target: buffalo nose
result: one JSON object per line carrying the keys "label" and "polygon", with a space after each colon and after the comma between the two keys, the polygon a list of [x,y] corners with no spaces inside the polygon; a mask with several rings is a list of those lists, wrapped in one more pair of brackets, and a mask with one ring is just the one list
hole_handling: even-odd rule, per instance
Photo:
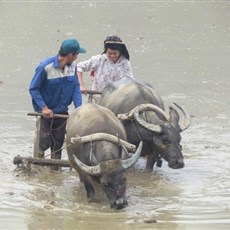
{"label": "buffalo nose", "polygon": [[116,205],[120,205],[124,203],[124,199],[122,198],[120,198],[116,200],[115,203]]}
{"label": "buffalo nose", "polygon": [[124,199],[122,198],[120,198],[118,199],[111,204],[111,208],[114,209],[118,209],[116,210],[122,209],[128,206],[128,202]]}
{"label": "buffalo nose", "polygon": [[185,165],[183,160],[181,159],[177,161],[178,168],[183,168]]}
{"label": "buffalo nose", "polygon": [[183,159],[180,159],[172,162],[168,162],[170,163],[168,164],[170,168],[177,169],[183,168],[185,165]]}

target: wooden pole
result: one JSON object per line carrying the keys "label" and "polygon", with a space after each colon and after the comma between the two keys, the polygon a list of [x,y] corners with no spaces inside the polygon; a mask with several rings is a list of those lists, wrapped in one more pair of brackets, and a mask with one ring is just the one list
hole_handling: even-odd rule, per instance
{"label": "wooden pole", "polygon": [[[58,114],[54,114],[54,116],[52,117],[57,118],[62,118],[66,119],[69,118],[69,115]],[[35,112],[31,112],[26,114],[28,115],[26,116],[43,116],[43,114],[41,113]]]}
{"label": "wooden pole", "polygon": [[102,92],[93,90],[88,90],[88,89],[80,92],[83,94],[87,94],[91,95],[98,94],[102,94]]}
{"label": "wooden pole", "polygon": [[13,163],[16,164],[14,165],[23,163],[23,161],[27,161],[28,163],[37,164],[35,165],[49,166],[53,166],[66,167],[70,167],[69,161],[67,160],[51,159],[38,158],[26,157],[16,156],[15,158],[14,156]]}
{"label": "wooden pole", "polygon": [[[86,93],[91,96],[95,94],[102,94],[102,92],[93,90],[84,90],[86,91],[81,91],[82,94]],[[62,118],[66,119],[69,118],[69,115],[58,114],[54,114],[54,118]],[[26,116],[43,116],[43,114],[41,113],[35,112],[31,112],[26,114],[28,115]]]}

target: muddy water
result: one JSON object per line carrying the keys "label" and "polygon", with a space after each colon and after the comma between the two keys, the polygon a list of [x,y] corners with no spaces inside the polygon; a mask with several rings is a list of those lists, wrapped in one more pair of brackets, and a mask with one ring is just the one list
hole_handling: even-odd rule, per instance
{"label": "muddy water", "polygon": [[[0,172],[1,178],[0,195],[0,229],[177,229],[230,229],[230,169],[229,165],[230,143],[229,121],[230,111],[229,103],[230,43],[230,5],[227,1],[217,2],[141,2],[128,2],[122,3],[91,2],[71,3],[56,2],[6,3],[0,2],[0,48],[1,52],[0,85]],[[87,54],[79,56],[79,60],[83,60],[102,51],[102,42],[105,36],[113,33],[119,34],[126,43],[130,51],[132,65],[135,77],[152,83],[162,96],[167,106],[174,102],[184,106],[193,117],[191,127],[182,134],[182,142],[186,168],[179,170],[168,169],[166,161],[161,168],[155,168],[153,173],[147,174],[141,172],[145,164],[145,159],[140,159],[133,170],[128,171],[128,186],[127,191],[129,206],[121,211],[110,210],[106,199],[99,190],[101,203],[87,204],[85,191],[76,174],[65,168],[59,173],[50,172],[48,168],[33,167],[31,173],[16,171],[12,161],[16,155],[32,156],[33,139],[35,118],[25,116],[32,108],[28,88],[34,69],[40,60],[56,53],[59,47],[59,42],[68,37],[77,37],[83,47],[87,49]],[[85,77],[87,84],[91,85],[91,78]],[[67,158],[65,150],[63,158]]]}

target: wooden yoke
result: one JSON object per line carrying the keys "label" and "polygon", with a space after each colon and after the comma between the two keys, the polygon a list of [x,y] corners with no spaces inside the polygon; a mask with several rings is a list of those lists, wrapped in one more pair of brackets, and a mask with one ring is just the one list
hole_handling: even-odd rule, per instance
{"label": "wooden yoke", "polygon": [[81,137],[80,136],[76,136],[71,138],[71,143],[77,143],[75,142],[84,143],[94,141],[106,140],[114,143],[117,144],[123,145],[128,151],[135,152],[136,150],[136,146],[125,141],[113,135],[105,133],[95,133],[93,134]]}

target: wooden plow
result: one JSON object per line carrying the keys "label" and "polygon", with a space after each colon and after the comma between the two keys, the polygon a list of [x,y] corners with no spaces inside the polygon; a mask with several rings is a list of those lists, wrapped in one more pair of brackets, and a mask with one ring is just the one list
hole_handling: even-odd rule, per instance
{"label": "wooden plow", "polygon": [[[18,165],[26,163],[31,164],[43,166],[51,166],[66,167],[70,167],[70,164],[68,160],[51,159],[32,157],[23,157],[19,155],[13,158],[13,164]],[[92,90],[86,90],[80,92],[84,95],[88,95],[88,103],[92,103],[94,94],[101,94],[103,93],[98,91]],[[27,112],[27,116],[34,116],[38,117],[43,115],[42,113],[32,112],[28,113]],[[68,115],[58,114],[54,114],[54,118],[63,118],[65,119],[69,117]],[[0,86],[2,82],[0,80]]]}

